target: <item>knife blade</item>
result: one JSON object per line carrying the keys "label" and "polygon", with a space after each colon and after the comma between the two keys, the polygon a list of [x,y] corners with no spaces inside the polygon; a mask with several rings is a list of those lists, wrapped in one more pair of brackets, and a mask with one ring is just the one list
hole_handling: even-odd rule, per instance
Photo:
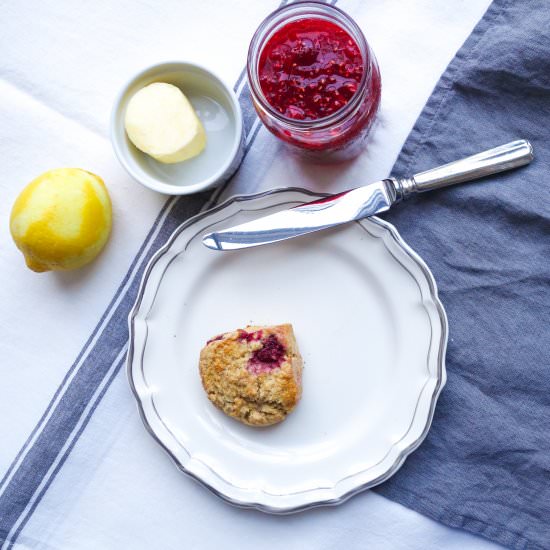
{"label": "knife blade", "polygon": [[533,158],[533,148],[527,140],[519,140],[448,164],[416,174],[410,178],[388,178],[334,195],[323,198],[272,214],[232,227],[205,235],[202,240],[204,245],[215,250],[232,250],[273,243],[311,233],[384,212],[394,204],[414,193],[428,191],[472,180],[528,164]]}
{"label": "knife blade", "polygon": [[365,186],[317,200],[285,210],[218,232],[210,233],[203,238],[203,242],[207,247],[218,250],[227,250],[250,247],[279,241],[317,231],[371,215],[387,211],[396,199],[395,189],[389,180],[382,180]]}

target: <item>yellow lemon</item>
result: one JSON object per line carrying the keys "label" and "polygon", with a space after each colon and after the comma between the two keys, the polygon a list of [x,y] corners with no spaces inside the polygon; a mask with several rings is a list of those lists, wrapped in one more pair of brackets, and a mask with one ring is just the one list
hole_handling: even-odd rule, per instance
{"label": "yellow lemon", "polygon": [[53,270],[67,270],[80,267],[92,261],[103,248],[110,234],[112,221],[112,213],[110,197],[102,179],[87,171],[75,168],[62,168],[46,172],[26,186],[15,201],[10,218],[10,230],[16,245],[22,252],[28,267],[37,272]]}

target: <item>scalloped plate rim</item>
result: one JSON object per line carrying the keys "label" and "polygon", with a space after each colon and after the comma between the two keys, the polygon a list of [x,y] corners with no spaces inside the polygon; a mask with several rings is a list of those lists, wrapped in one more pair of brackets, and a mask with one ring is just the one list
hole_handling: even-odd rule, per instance
{"label": "scalloped plate rim", "polygon": [[[372,223],[385,233],[383,239],[388,236],[420,269],[428,285],[430,297],[437,310],[437,317],[440,322],[441,336],[437,350],[437,377],[431,397],[428,413],[422,434],[400,451],[397,457],[382,474],[371,480],[361,483],[341,494],[336,490],[341,480],[330,488],[321,488],[304,491],[303,495],[317,490],[327,494],[322,498],[297,504],[287,505],[283,503],[279,505],[267,504],[259,499],[247,498],[245,493],[253,491],[237,487],[218,476],[227,486],[225,492],[200,476],[189,470],[188,466],[195,459],[191,456],[184,462],[170,450],[169,444],[155,430],[146,411],[146,396],[141,394],[134,379],[133,367],[136,335],[134,324],[138,315],[149,277],[160,258],[168,253],[177,238],[184,230],[206,218],[215,214],[236,203],[245,202],[270,196],[280,196],[284,194],[298,193],[314,199],[330,195],[325,193],[318,193],[298,187],[291,187],[270,190],[254,194],[236,195],[219,204],[188,219],[175,229],[162,247],[154,253],[145,267],[134,304],[128,316],[129,340],[126,367],[130,388],[135,398],[140,416],[146,429],[154,439],[165,451],[179,470],[209,490],[223,500],[237,507],[257,509],[264,512],[281,515],[294,513],[320,506],[334,506],[339,505],[358,493],[383,483],[397,472],[407,458],[424,441],[432,422],[436,403],[446,381],[445,355],[448,338],[448,323],[446,313],[439,299],[435,278],[424,261],[403,239],[393,225],[374,216],[358,222],[368,231],[363,222]],[[415,419],[413,414],[413,419],[405,435],[387,451],[397,448],[412,427]],[[233,494],[235,490],[245,494],[237,497]],[[356,477],[365,473],[368,469],[351,476]],[[254,494],[266,494],[261,490],[254,490]],[[434,322],[432,316],[428,313],[430,323]],[[388,245],[384,240],[385,247],[391,254]],[[404,268],[408,270],[399,260],[395,258]],[[409,271],[412,277],[418,282],[415,276]],[[275,498],[282,498],[287,495],[280,495]]]}

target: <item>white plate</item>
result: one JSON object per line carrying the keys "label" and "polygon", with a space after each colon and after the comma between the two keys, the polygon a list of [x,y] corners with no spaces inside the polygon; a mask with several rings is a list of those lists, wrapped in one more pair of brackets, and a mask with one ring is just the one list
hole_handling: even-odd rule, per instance
{"label": "white plate", "polygon": [[[200,237],[208,231],[229,226],[312,199],[312,195],[302,190],[284,190],[251,197],[238,197],[182,225],[148,265],[130,321],[129,378],[147,428],[184,472],[194,477],[230,503],[276,513],[287,513],[318,505],[341,503],[353,494],[387,480],[427,435],[438,394],[445,383],[446,318],[431,273],[422,260],[407,246],[390,224],[374,218],[282,243],[234,252],[216,252],[203,247]],[[273,324],[292,322],[305,363],[302,401],[283,423],[269,428],[251,428],[228,418],[210,403],[202,388],[198,370],[199,353],[206,340],[219,333],[252,324]]]}

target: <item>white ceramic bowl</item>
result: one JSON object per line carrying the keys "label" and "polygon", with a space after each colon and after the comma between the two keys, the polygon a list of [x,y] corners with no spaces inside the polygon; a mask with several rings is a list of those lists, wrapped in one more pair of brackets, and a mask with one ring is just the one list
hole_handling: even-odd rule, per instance
{"label": "white ceramic bowl", "polygon": [[[111,118],[110,131],[115,154],[128,173],[138,182],[151,189],[162,193],[174,195],[185,195],[205,190],[225,181],[236,171],[242,159],[244,147],[244,137],[242,115],[238,100],[234,92],[209,70],[195,64],[186,62],[165,62],[145,69],[130,79],[120,92],[115,102]],[[130,99],[140,89],[154,82],[165,82],[178,86],[190,100],[205,128],[207,136],[207,145],[203,152],[196,157],[183,162],[172,164],[162,164],[136,148],[127,137],[124,125],[125,112]]]}

